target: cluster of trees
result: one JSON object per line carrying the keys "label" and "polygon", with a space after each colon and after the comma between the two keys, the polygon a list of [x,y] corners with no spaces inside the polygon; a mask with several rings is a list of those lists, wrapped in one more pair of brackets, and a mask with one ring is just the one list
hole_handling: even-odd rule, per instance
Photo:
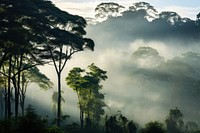
{"label": "cluster of trees", "polygon": [[[100,83],[101,80],[105,80],[107,78],[106,73],[106,71],[104,71],[99,68],[93,64],[92,64],[88,66],[89,70],[89,72],[85,71],[85,70],[78,67],[76,67],[71,70],[66,78],[67,85],[68,85],[76,92],[78,99],[78,104],[80,111],[80,116],[81,128],[85,127],[90,127],[93,125],[97,125],[100,120],[101,116],[105,113],[103,108],[106,106],[103,100],[104,100],[104,94],[100,92],[100,89],[102,89],[102,85]],[[86,123],[84,125],[84,119]],[[84,118],[85,116],[85,120]]]}
{"label": "cluster of trees", "polygon": [[0,83],[1,94],[4,98],[4,117],[10,119],[14,114],[17,118],[19,114],[19,104],[22,110],[22,115],[24,115],[24,106],[27,88],[29,84],[33,82],[38,84],[42,88],[47,89],[52,87],[52,84],[48,78],[39,71],[38,65],[44,65],[50,63],[54,65],[56,72],[58,81],[57,112],[57,125],[60,126],[61,110],[61,74],[67,62],[72,56],[73,54],[86,49],[94,50],[94,42],[89,38],[82,37],[87,33],[84,29],[86,27],[86,23],[85,19],[79,16],[73,15],[63,11],[53,5],[50,1],[40,0],[23,0],[25,1],[17,0],[14,1],[10,0],[2,0],[0,3],[0,77],[1,85]]}
{"label": "cluster of trees", "polygon": [[2,120],[0,122],[0,133],[27,133],[25,132],[34,133],[95,133],[149,133],[199,133],[200,131],[197,123],[192,121],[187,121],[189,122],[184,123],[183,116],[182,112],[177,108],[173,109],[170,110],[169,114],[166,118],[165,122],[162,123],[158,121],[152,121],[146,124],[143,127],[138,124],[132,120],[127,119],[119,110],[115,115],[107,116],[105,117],[105,121],[100,124],[93,125],[92,127],[82,128],[77,123],[67,124],[61,127],[58,127],[54,125],[52,125],[52,121],[46,118],[39,116],[33,107],[29,105],[26,109],[25,115],[20,117],[14,118],[12,118],[12,121]]}
{"label": "cluster of trees", "polygon": [[105,123],[104,132],[109,133],[199,133],[200,131],[199,127],[197,123],[193,121],[189,121],[185,122],[183,118],[183,113],[177,108],[170,110],[168,115],[163,123],[162,123],[158,121],[152,121],[146,124],[142,127],[138,124],[132,120],[128,120],[124,115],[123,116],[119,110],[117,114],[107,117],[109,116],[106,116]]}
{"label": "cluster of trees", "polygon": [[64,133],[61,129],[56,126],[48,124],[50,123],[47,118],[43,118],[37,114],[37,113],[34,108],[30,105],[26,108],[25,114],[26,115],[15,118],[11,118],[11,120],[5,120],[7,119],[1,120],[0,121],[0,133],[28,133],[26,132],[33,133]]}

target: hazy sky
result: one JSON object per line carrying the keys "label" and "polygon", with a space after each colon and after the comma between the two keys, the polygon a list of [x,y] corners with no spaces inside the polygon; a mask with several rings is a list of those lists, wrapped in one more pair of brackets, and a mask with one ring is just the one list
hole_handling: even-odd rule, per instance
{"label": "hazy sky", "polygon": [[[97,4],[104,2],[115,2],[120,4],[126,7],[130,6],[131,4],[142,0],[100,0],[52,0],[54,4],[63,10],[70,12],[68,13],[77,14],[86,17],[93,17],[94,15],[94,10]],[[194,19],[196,18],[196,14],[200,11],[200,1],[198,0],[144,0],[144,2],[148,2],[149,3],[153,6],[159,11],[174,11],[178,13],[183,17],[188,17]]]}

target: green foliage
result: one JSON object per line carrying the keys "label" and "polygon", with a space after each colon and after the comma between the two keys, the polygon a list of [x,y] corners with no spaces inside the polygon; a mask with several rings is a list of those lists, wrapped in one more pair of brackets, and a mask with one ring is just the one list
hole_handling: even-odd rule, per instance
{"label": "green foliage", "polygon": [[79,133],[84,131],[80,130],[80,128],[79,124],[75,123],[70,123],[72,124],[68,124],[65,128],[65,129],[67,132],[68,133]]}
{"label": "green foliage", "polygon": [[26,110],[25,116],[23,116],[16,118],[1,120],[0,123],[0,133],[47,133],[46,131],[47,125],[47,121],[36,114],[36,112],[30,104]]}
{"label": "green foliage", "polygon": [[47,128],[47,133],[64,133],[64,131],[63,131],[57,126],[51,126]]}
{"label": "green foliage", "polygon": [[144,128],[139,132],[144,133],[165,133],[165,129],[163,128],[163,124],[156,121],[155,122],[151,122],[146,124],[145,127],[146,128]]}
{"label": "green foliage", "polygon": [[46,131],[46,123],[47,121],[43,119],[35,113],[37,112],[35,110],[30,104],[26,110],[25,116],[20,118],[19,119],[17,125],[16,123],[16,127],[15,132],[20,133],[45,133]]}
{"label": "green foliage", "polygon": [[80,110],[80,115],[81,127],[83,127],[83,122],[84,116],[86,118],[86,122],[85,125],[89,127],[91,127],[91,122],[94,123],[94,124],[99,122],[100,118],[100,116],[104,114],[105,113],[103,107],[105,107],[106,106],[103,100],[104,100],[104,94],[101,93],[100,90],[102,87],[102,85],[100,83],[101,81],[106,79],[107,78],[106,73],[106,71],[102,70],[93,64],[92,64],[88,66],[89,70],[90,71],[86,71],[83,69],[76,67],[71,70],[66,78],[66,82],[69,87],[73,89],[77,94],[78,98],[78,103]]}
{"label": "green foliage", "polygon": [[24,77],[24,80],[21,81],[27,82],[25,84],[35,83],[39,85],[39,87],[45,90],[52,88],[53,84],[48,77],[45,76],[47,75],[42,74],[37,67],[33,67],[29,69],[23,73]]}
{"label": "green foliage", "polygon": [[131,120],[129,120],[124,116],[122,115],[120,111],[117,111],[119,112],[115,115],[111,116],[110,117],[106,116],[105,127],[106,133],[136,133],[137,131],[138,125]]}
{"label": "green foliage", "polygon": [[66,82],[68,86],[69,84],[69,87],[73,89],[74,91],[78,91],[78,89],[84,88],[86,83],[87,83],[87,80],[83,79],[84,78],[80,75],[85,71],[83,69],[76,67],[71,70],[66,78]]}
{"label": "green foliage", "polygon": [[0,133],[65,133],[61,128],[54,125],[49,125],[48,121],[37,114],[34,108],[30,105],[26,108],[26,110],[25,115],[20,117],[10,119],[0,120]]}
{"label": "green foliage", "polygon": [[12,123],[11,122],[10,120],[6,119],[4,120],[0,120],[0,133],[11,133],[11,128],[10,128]]}
{"label": "green foliage", "polygon": [[[66,125],[62,125],[61,127],[55,126],[55,122],[54,124],[50,123],[48,123],[47,119],[45,119],[38,115],[33,107],[29,105],[24,116],[16,118],[0,120],[0,133],[53,133],[169,133],[199,133],[199,131],[198,124],[194,122],[190,121],[188,121],[185,125],[185,130],[173,130],[166,128],[165,130],[165,125],[166,127],[168,126],[156,121],[147,123],[144,128],[140,128],[138,124],[137,124],[132,120],[130,120],[118,111],[117,114],[110,116],[106,116],[104,125],[97,124],[92,126],[89,128],[80,128],[79,124],[75,123],[71,123]],[[180,116],[181,113],[180,113],[178,109],[174,109],[170,111],[173,115]],[[174,118],[178,118],[180,117],[176,117]]]}
{"label": "green foliage", "polygon": [[171,133],[171,132],[176,133],[180,133],[182,132],[184,127],[183,114],[178,108],[174,108],[176,109],[171,109],[169,115],[166,120],[165,119],[167,131]]}

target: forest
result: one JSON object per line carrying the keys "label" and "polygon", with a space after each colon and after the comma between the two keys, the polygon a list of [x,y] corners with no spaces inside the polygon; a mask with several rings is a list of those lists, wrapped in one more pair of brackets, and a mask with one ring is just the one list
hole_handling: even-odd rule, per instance
{"label": "forest", "polygon": [[[199,104],[200,84],[200,56],[199,52],[200,18],[200,13],[196,15],[196,21],[189,18],[183,18],[175,12],[168,11],[158,12],[151,4],[144,2],[138,2],[134,3],[127,8],[117,3],[110,2],[97,5],[95,9],[96,15],[92,18],[85,18],[81,16],[71,14],[56,7],[51,1],[45,0],[0,0],[0,133],[95,133],[200,133],[200,108]],[[75,107],[77,110],[69,109],[68,105]],[[36,91],[41,94],[34,97]],[[66,95],[70,89],[68,97],[66,101]],[[47,108],[45,104],[52,106]],[[73,105],[68,104],[71,100]],[[43,102],[47,99],[48,103]]]}

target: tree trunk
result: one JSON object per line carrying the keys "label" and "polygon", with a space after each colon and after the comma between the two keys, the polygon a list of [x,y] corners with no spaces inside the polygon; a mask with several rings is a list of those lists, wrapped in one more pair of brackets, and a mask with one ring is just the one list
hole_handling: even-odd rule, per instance
{"label": "tree trunk", "polygon": [[19,95],[18,90],[18,85],[16,84],[18,84],[15,77],[12,77],[12,80],[15,91],[15,117],[19,116],[18,115],[18,108],[19,100],[19,96],[18,93]]}
{"label": "tree trunk", "polygon": [[84,123],[84,113],[80,100],[81,102],[79,94],[77,87],[75,90],[76,90],[77,95],[80,106],[80,121],[81,129],[83,129]]}
{"label": "tree trunk", "polygon": [[57,100],[58,104],[57,115],[57,126],[60,126],[61,118],[61,73],[59,72],[57,73],[58,83],[58,102]]}
{"label": "tree trunk", "polygon": [[0,119],[3,118],[3,109],[4,111],[3,102],[4,102],[3,97],[3,92],[0,91],[1,95],[0,93]]}
{"label": "tree trunk", "polygon": [[20,88],[21,74],[20,70],[21,70],[22,63],[23,59],[23,55],[21,54],[19,58],[18,65],[18,72],[17,70],[18,74],[17,77],[18,75],[17,79],[18,77],[17,82],[17,87],[15,91],[15,117],[19,116],[18,115],[19,105],[19,94]]}
{"label": "tree trunk", "polygon": [[[19,101],[19,84],[18,86],[19,82],[18,80],[17,84],[17,88],[15,90],[15,117],[19,116],[18,115],[18,111]],[[17,75],[20,76],[20,75],[21,74]],[[18,79],[19,81],[19,78]]]}
{"label": "tree trunk", "polygon": [[20,80],[22,81],[21,88],[19,88],[19,94],[18,92],[19,96],[20,102],[19,100],[20,104],[22,116],[24,116],[25,99],[26,95],[27,84],[25,84],[25,76],[23,72],[21,75],[22,79]]}
{"label": "tree trunk", "polygon": [[14,77],[12,77],[12,80],[15,91],[15,116],[16,118],[18,113],[17,110],[16,112],[17,108],[16,102],[18,97],[17,96],[17,89],[18,91],[17,87],[16,78]]}
{"label": "tree trunk", "polygon": [[[8,87],[7,89],[7,77],[5,77],[4,81],[3,85],[4,83],[4,100],[3,98],[4,102],[4,116],[7,120],[8,116],[8,105],[7,107],[8,103],[8,98],[7,93],[8,95],[7,91]],[[5,74],[5,70],[6,71],[4,66],[2,66],[2,69]]]}
{"label": "tree trunk", "polygon": [[8,102],[7,100],[8,104],[7,106],[9,107],[7,107],[8,109],[8,119],[10,119],[12,114],[11,111],[11,69],[12,63],[11,65],[12,61],[12,57],[10,55],[9,62],[9,70],[8,75],[9,73],[8,78],[8,96],[7,94],[8,98]]}
{"label": "tree trunk", "polygon": [[83,113],[82,109],[80,109],[80,119],[81,125],[81,129],[83,129],[84,123],[84,111]]}
{"label": "tree trunk", "polygon": [[8,101],[7,90],[7,86],[5,84],[5,97],[4,101],[5,99],[4,104],[4,112],[5,118],[8,118]]}
{"label": "tree trunk", "polygon": [[24,109],[25,105],[25,95],[23,93],[21,97],[22,99],[20,104],[21,106],[21,110],[22,116],[24,116],[24,112],[25,108]]}

